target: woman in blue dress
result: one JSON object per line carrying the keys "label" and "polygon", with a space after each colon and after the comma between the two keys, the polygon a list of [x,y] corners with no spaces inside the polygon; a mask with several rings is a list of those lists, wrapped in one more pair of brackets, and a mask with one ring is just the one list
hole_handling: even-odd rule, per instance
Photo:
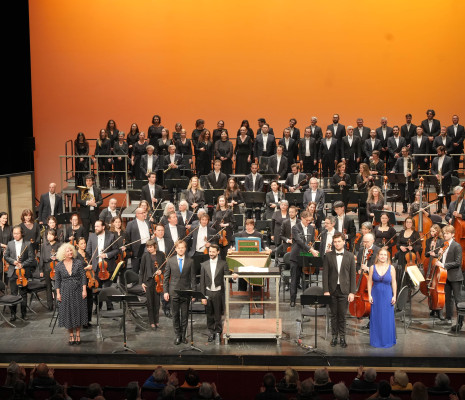
{"label": "woman in blue dress", "polygon": [[370,342],[371,346],[381,348],[388,348],[396,344],[396,337],[394,313],[394,307],[396,300],[397,289],[395,268],[390,263],[389,251],[383,247],[378,253],[376,260],[374,265],[370,267],[368,282],[368,290],[369,300],[371,304],[370,327]]}

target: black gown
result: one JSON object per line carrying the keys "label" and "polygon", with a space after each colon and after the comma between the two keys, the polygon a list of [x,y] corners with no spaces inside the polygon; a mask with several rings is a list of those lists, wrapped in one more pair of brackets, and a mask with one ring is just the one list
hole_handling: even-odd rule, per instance
{"label": "black gown", "polygon": [[[335,173],[331,179],[331,186],[337,193],[339,190],[342,195],[342,201],[343,201],[346,209],[349,201],[349,189],[352,187],[350,175],[348,174],[344,174],[341,178],[340,174]],[[343,181],[347,184],[345,186],[341,187],[337,184],[342,181]]]}
{"label": "black gown", "polygon": [[[374,234],[375,238],[375,244],[380,248],[384,246],[383,242],[383,238],[385,240],[386,244],[387,247],[388,245],[388,250],[392,256],[392,248],[396,243],[396,238],[393,236],[396,234],[396,230],[391,226],[387,231],[383,231],[379,230],[379,225],[375,226],[373,234]],[[390,241],[389,243],[387,242]]]}
{"label": "black gown", "polygon": [[236,142],[236,146],[234,151],[236,156],[236,161],[235,174],[243,174],[247,175],[250,171],[251,162],[248,161],[248,157],[250,156],[252,161],[252,151],[253,147],[251,138],[247,135],[244,141],[242,141],[240,135]]}
{"label": "black gown", "polygon": [[162,130],[165,128],[161,125],[158,126],[152,125],[148,128],[148,134],[149,144],[155,147],[156,147],[157,142],[162,136]]}
{"label": "black gown", "polygon": [[232,172],[232,163],[233,147],[232,143],[228,140],[224,141],[220,140],[215,143],[215,147],[214,151],[215,155],[215,159],[220,159],[220,157],[226,157],[226,160],[222,160],[221,171],[229,176]]}
{"label": "black gown", "polygon": [[[97,161],[99,170],[99,178],[100,182],[99,183],[102,188],[108,188],[110,185],[110,179],[112,168],[112,162],[107,161],[109,158],[113,161],[112,157],[102,157],[97,157]],[[98,140],[97,141],[94,155],[97,156],[107,156],[105,155],[111,156],[111,143],[110,139],[103,139],[100,144]]]}
{"label": "black gown", "polygon": [[89,153],[89,145],[86,141],[86,143],[81,143],[75,144],[75,155],[84,156],[82,161],[80,161],[80,157],[75,157],[75,164],[76,186],[85,186],[85,176],[90,173],[89,164],[89,158],[87,157]]}
{"label": "black gown", "polygon": [[180,140],[176,140],[176,153],[181,155],[182,156],[182,160],[180,166],[181,169],[187,170],[191,170],[191,167],[190,160],[192,160],[192,147],[191,140],[186,138],[184,143]]}
{"label": "black gown", "polygon": [[[207,175],[211,172],[212,168],[211,162],[212,158],[213,146],[211,141],[206,142],[198,142],[196,148],[196,166],[197,176]],[[201,148],[205,148],[205,151],[200,151]]]}
{"label": "black gown", "polygon": [[146,180],[146,176],[143,176],[143,173],[141,172],[140,165],[141,156],[147,153],[146,148],[148,145],[147,141],[142,144],[138,142],[136,142],[133,147],[133,153],[134,159],[133,172],[137,180]]}
{"label": "black gown", "polygon": [[237,191],[231,192],[225,192],[226,199],[229,204],[233,200],[237,202],[238,204],[235,204],[233,208],[233,212],[234,214],[238,214],[240,213],[239,204],[244,203],[243,202],[243,200],[241,191],[238,189]]}

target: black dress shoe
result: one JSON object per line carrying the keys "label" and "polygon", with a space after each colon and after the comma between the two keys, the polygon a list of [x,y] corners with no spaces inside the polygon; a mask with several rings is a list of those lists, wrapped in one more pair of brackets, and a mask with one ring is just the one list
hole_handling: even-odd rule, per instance
{"label": "black dress shoe", "polygon": [[16,314],[11,314],[10,318],[10,322],[13,322],[17,319]]}
{"label": "black dress shoe", "polygon": [[295,301],[291,301],[290,303],[290,307],[295,307],[296,303],[295,305]]}
{"label": "black dress shoe", "polygon": [[208,337],[208,342],[213,342],[214,338],[214,334],[210,334]]}
{"label": "black dress shoe", "polygon": [[181,337],[176,337],[175,341],[174,342],[175,345],[177,345],[181,344]]}
{"label": "black dress shoe", "polygon": [[337,344],[337,336],[333,336],[331,341],[330,344],[331,347],[335,347]]}
{"label": "black dress shoe", "polygon": [[346,348],[347,346],[347,344],[344,337],[341,337],[340,340],[340,345],[342,348]]}
{"label": "black dress shoe", "polygon": [[29,319],[28,318],[26,314],[22,314],[21,319],[25,321]]}
{"label": "black dress shoe", "polygon": [[182,343],[187,344],[188,342],[186,337],[184,335],[181,339]]}
{"label": "black dress shoe", "polygon": [[297,286],[299,290],[302,290],[302,286],[303,285],[299,284]]}
{"label": "black dress shoe", "polygon": [[450,332],[454,332],[459,331],[462,329],[462,324],[457,325],[459,326],[455,325],[451,326]]}

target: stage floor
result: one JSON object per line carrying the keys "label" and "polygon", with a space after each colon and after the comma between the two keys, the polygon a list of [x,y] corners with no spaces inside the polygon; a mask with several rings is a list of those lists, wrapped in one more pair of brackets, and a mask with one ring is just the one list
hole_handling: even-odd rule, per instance
{"label": "stage floor", "polygon": [[[217,345],[207,342],[205,315],[194,315],[194,343],[204,352],[190,351],[179,353],[186,345],[175,346],[171,320],[162,315],[160,319],[161,328],[156,331],[142,331],[132,321],[128,320],[128,344],[137,354],[126,352],[112,354],[112,351],[122,348],[123,335],[118,329],[118,321],[105,319],[102,324],[103,335],[107,337],[103,342],[97,339],[96,317],[93,318],[93,327],[81,333],[81,346],[68,346],[66,329],[56,327],[53,335],[49,324],[52,313],[47,311],[36,301],[31,306],[38,314],[28,313],[29,321],[16,321],[17,328],[13,328],[4,323],[0,327],[0,363],[7,363],[12,360],[24,363],[87,364],[190,365],[219,366],[309,366],[313,365],[348,366],[403,367],[465,368],[465,334],[463,330],[457,335],[448,333],[450,327],[433,327],[426,301],[420,302],[423,297],[419,292],[412,301],[414,321],[405,334],[403,322],[397,319],[397,344],[389,349],[379,349],[370,347],[368,332],[360,328],[368,321],[348,317],[347,348],[329,346],[330,333],[325,341],[325,317],[318,317],[318,348],[323,354],[315,353],[305,354],[307,350],[296,344],[296,319],[300,319],[300,304],[291,309],[288,301],[280,303],[283,335],[278,344],[276,340],[231,340],[228,345]],[[304,336],[301,341],[307,345],[314,345],[314,319],[304,323]],[[231,318],[248,318],[247,306],[233,305],[231,311]],[[271,305],[267,310],[266,317],[274,317],[274,311]]]}

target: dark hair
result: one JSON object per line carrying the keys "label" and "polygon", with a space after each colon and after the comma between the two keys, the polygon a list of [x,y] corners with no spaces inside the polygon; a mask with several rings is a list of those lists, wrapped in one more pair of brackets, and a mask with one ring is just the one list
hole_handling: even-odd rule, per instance
{"label": "dark hair", "polygon": [[89,174],[85,176],[85,180],[90,179],[94,182],[94,176],[90,174]]}
{"label": "dark hair", "polygon": [[249,122],[248,120],[243,120],[241,123],[241,127],[244,126],[247,128],[248,128],[250,127]]}
{"label": "dark hair", "polygon": [[343,234],[339,232],[335,232],[333,236],[333,240],[337,238],[342,238],[340,239],[344,240],[344,236]]}
{"label": "dark hair", "polygon": [[154,115],[152,118],[152,124],[156,123],[155,122],[155,120],[154,122],[155,118],[158,118],[160,124],[161,122],[161,117],[158,115]]}
{"label": "dark hair", "polygon": [[55,239],[57,238],[57,233],[56,229],[49,229],[47,233],[48,234],[52,234]]}
{"label": "dark hair", "polygon": [[426,115],[427,115],[431,112],[434,118],[435,115],[435,113],[434,109],[429,109],[426,111]]}
{"label": "dark hair", "polygon": [[139,133],[139,128],[137,123],[132,123],[128,132],[128,135],[132,133],[132,125],[136,125],[136,129],[135,132],[137,136],[138,136],[140,132]]}
{"label": "dark hair", "polygon": [[344,207],[344,203],[341,201],[335,201],[333,205],[333,209],[341,207]]}
{"label": "dark hair", "polygon": [[407,117],[411,118],[412,116],[412,114],[411,113],[407,113],[405,116],[407,119]]}
{"label": "dark hair", "polygon": [[381,380],[378,384],[378,388],[379,396],[383,398],[386,398],[390,396],[391,392],[391,386],[389,382],[385,380]]}
{"label": "dark hair", "polygon": [[276,384],[276,380],[274,375],[272,373],[268,373],[264,375],[263,380],[263,384],[265,388],[274,388]]}
{"label": "dark hair", "polygon": [[185,379],[186,383],[190,386],[197,386],[199,382],[199,376],[197,372],[197,371],[192,368],[190,368],[186,371],[185,375]]}
{"label": "dark hair", "polygon": [[295,124],[297,124],[297,120],[295,118],[291,118],[290,121],[294,121]]}
{"label": "dark hair", "polygon": [[[4,212],[0,212],[0,218],[4,216],[5,214],[7,217],[8,218],[8,213]],[[8,219],[6,223],[5,226],[9,226],[8,223]]]}
{"label": "dark hair", "polygon": [[106,132],[110,132],[110,130],[109,126],[112,121],[114,125],[114,130],[117,130],[116,123],[114,120],[110,119],[111,120],[108,120],[105,130]]}
{"label": "dark hair", "polygon": [[21,221],[24,222],[25,222],[25,218],[24,218],[26,215],[30,215],[32,220],[33,218],[33,214],[32,210],[28,209],[26,209],[22,211],[21,217]]}
{"label": "dark hair", "polygon": [[91,383],[88,387],[86,391],[86,394],[89,399],[93,399],[98,396],[103,394],[103,392],[101,387],[99,383]]}
{"label": "dark hair", "polygon": [[87,141],[83,132],[79,132],[77,135],[77,136],[74,142],[75,146],[78,146],[79,142],[79,138],[82,137],[83,139],[83,144],[86,144],[87,142]]}
{"label": "dark hair", "polygon": [[437,150],[439,150],[443,152],[445,151],[445,147],[442,145],[441,145],[437,147]]}
{"label": "dark hair", "polygon": [[210,248],[213,248],[217,250],[218,252],[219,250],[219,245],[218,245],[214,243],[210,245]]}
{"label": "dark hair", "polygon": [[205,121],[202,119],[197,119],[195,123],[196,128],[202,124],[205,124]]}
{"label": "dark hair", "polygon": [[126,400],[137,400],[139,394],[140,388],[139,390],[139,385],[137,381],[129,382],[126,388],[125,391]]}

